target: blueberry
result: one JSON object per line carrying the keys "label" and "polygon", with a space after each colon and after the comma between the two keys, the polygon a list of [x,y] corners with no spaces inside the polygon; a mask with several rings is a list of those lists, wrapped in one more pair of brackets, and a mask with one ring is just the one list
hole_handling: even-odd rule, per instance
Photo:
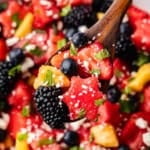
{"label": "blueberry", "polygon": [[71,40],[74,34],[77,33],[77,29],[75,28],[70,28],[66,30],[66,34],[65,34],[67,39],[70,40]]}
{"label": "blueberry", "polygon": [[22,61],[24,61],[22,60],[26,57],[25,56],[22,49],[20,48],[16,48],[12,49],[9,53],[10,62],[11,61],[17,61],[17,63],[20,63]]}
{"label": "blueberry", "polygon": [[76,61],[71,58],[67,58],[63,60],[61,64],[61,67],[60,68],[63,73],[68,76],[70,76],[77,75],[78,69],[78,67]]}
{"label": "blueberry", "polygon": [[65,132],[64,137],[65,138],[63,138],[65,143],[69,146],[74,146],[79,144],[79,137],[78,133],[74,131],[68,130],[69,131]]}
{"label": "blueberry", "polygon": [[119,150],[130,150],[128,146],[123,144],[124,145],[120,145],[118,149]]}
{"label": "blueberry", "polygon": [[88,39],[89,41],[88,37],[83,33],[79,32],[75,34],[74,34],[72,38],[72,41],[75,47],[78,48],[82,47],[83,46],[88,43]]}
{"label": "blueberry", "polygon": [[110,86],[108,89],[106,94],[109,101],[113,103],[118,102],[119,98],[120,98],[121,94],[120,90],[115,86]]}
{"label": "blueberry", "polygon": [[6,130],[0,129],[0,142],[3,142],[5,139],[7,134]]}

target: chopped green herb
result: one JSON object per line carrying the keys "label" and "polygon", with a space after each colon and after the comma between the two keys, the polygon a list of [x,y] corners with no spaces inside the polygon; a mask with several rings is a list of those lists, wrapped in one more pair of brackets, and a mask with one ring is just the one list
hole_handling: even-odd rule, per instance
{"label": "chopped green herb", "polygon": [[72,6],[68,5],[64,7],[63,7],[60,13],[60,16],[65,17],[63,16],[69,15],[67,14],[71,11],[71,7]]}
{"label": "chopped green herb", "polygon": [[132,89],[127,86],[126,86],[123,91],[123,93],[127,94],[127,95],[132,93]]}
{"label": "chopped green herb", "polygon": [[51,70],[48,70],[46,73],[44,82],[48,83],[46,84],[50,86],[54,84],[53,73]]}
{"label": "chopped green herb", "polygon": [[104,99],[98,99],[96,100],[95,101],[95,105],[98,106],[103,105],[105,101]]}
{"label": "chopped green herb", "polygon": [[75,44],[71,44],[70,49],[70,53],[72,56],[76,56],[77,55],[77,51],[74,45]]}
{"label": "chopped green herb", "polygon": [[145,53],[139,53],[138,58],[138,59],[133,63],[139,67],[146,63],[148,63],[150,60],[150,56],[148,55],[143,54]]}
{"label": "chopped green herb", "polygon": [[52,144],[54,143],[54,139],[52,138],[46,138],[39,140],[38,145],[38,146],[42,146]]}
{"label": "chopped green herb", "polygon": [[18,134],[17,138],[19,141],[23,141],[26,140],[28,135],[26,134],[28,133],[21,133],[19,134]]}
{"label": "chopped green herb", "polygon": [[83,148],[76,146],[72,147],[68,150],[85,150]]}
{"label": "chopped green herb", "polygon": [[8,75],[10,76],[14,76],[21,71],[21,65],[18,65],[14,67],[9,70]]}
{"label": "chopped green herb", "polygon": [[80,110],[78,116],[79,118],[83,118],[85,116],[86,112],[84,108],[80,108],[82,109]]}
{"label": "chopped green herb", "polygon": [[13,22],[17,23],[16,24],[16,28],[20,25],[21,21],[19,17],[19,13],[14,13],[11,17]]}
{"label": "chopped green herb", "polygon": [[106,58],[110,57],[110,54],[108,50],[106,49],[104,49],[95,54],[95,58],[101,60],[102,60]]}
{"label": "chopped green herb", "polygon": [[37,48],[30,50],[30,53],[38,57],[42,56],[44,52],[37,46],[35,47]]}
{"label": "chopped green herb", "polygon": [[100,69],[94,69],[90,71],[91,74],[96,75],[98,75],[96,76],[100,75]]}
{"label": "chopped green herb", "polygon": [[23,117],[28,117],[30,114],[30,107],[29,106],[25,106],[25,108],[24,106],[21,113]]}
{"label": "chopped green herb", "polygon": [[59,49],[66,45],[67,42],[66,39],[61,39],[63,40],[59,40],[57,43],[57,48]]}
{"label": "chopped green herb", "polygon": [[122,71],[121,71],[117,69],[115,69],[115,73],[114,71],[115,76],[119,78],[120,76],[121,78],[123,74]]}
{"label": "chopped green herb", "polygon": [[0,5],[0,12],[1,12],[7,9],[8,5],[8,2],[1,2]]}
{"label": "chopped green herb", "polygon": [[137,108],[138,101],[137,103],[133,102],[130,100],[120,100],[119,104],[120,102],[120,106],[121,112],[130,113],[134,112]]}

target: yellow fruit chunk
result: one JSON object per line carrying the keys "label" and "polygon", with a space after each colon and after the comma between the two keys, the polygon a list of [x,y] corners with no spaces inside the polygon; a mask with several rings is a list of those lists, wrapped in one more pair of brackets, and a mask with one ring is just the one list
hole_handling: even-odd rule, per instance
{"label": "yellow fruit chunk", "polygon": [[101,125],[97,125],[91,128],[91,134],[93,137],[96,144],[106,147],[118,147],[119,144],[118,139],[116,135],[116,133],[114,127],[110,124],[103,124]]}
{"label": "yellow fruit chunk", "polygon": [[148,83],[150,80],[150,63],[149,63],[142,65],[139,69],[134,79],[129,82],[127,86],[133,90],[134,91],[138,92],[142,91],[146,83]]}
{"label": "yellow fruit chunk", "polygon": [[27,13],[27,14],[24,18],[16,31],[15,36],[19,38],[25,37],[26,35],[32,31],[33,16],[33,14],[31,13]]}
{"label": "yellow fruit chunk", "polygon": [[16,141],[15,150],[30,150],[29,145],[27,143],[27,138],[25,134],[24,132],[24,134],[20,133],[18,133],[17,136]]}
{"label": "yellow fruit chunk", "polygon": [[44,65],[40,67],[38,75],[34,82],[34,87],[36,90],[39,86],[44,85],[54,85],[62,87],[68,87],[70,85],[70,81],[67,76],[64,75],[61,71],[54,67],[48,65]]}
{"label": "yellow fruit chunk", "polygon": [[103,18],[104,14],[105,13],[99,12],[97,13],[97,17],[99,20]]}

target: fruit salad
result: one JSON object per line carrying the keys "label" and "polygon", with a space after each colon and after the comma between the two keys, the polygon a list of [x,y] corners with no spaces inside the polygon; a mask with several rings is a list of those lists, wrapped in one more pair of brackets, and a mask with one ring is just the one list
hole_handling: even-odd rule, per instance
{"label": "fruit salad", "polygon": [[[117,38],[111,49],[104,47],[100,41],[90,39],[83,33],[98,20],[101,20],[107,10],[113,2],[113,0],[11,0],[0,2],[0,150],[99,150],[146,150],[150,149],[150,14],[132,5],[128,9],[124,19],[121,23],[117,34]],[[68,41],[72,41],[68,49],[62,49]],[[112,55],[112,48],[114,52]]]}

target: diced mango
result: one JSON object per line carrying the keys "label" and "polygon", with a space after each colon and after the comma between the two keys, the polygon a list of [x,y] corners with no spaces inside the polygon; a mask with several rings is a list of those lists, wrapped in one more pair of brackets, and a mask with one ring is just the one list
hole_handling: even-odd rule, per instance
{"label": "diced mango", "polygon": [[91,128],[91,135],[93,136],[94,140],[95,143],[97,144],[108,148],[109,146],[109,148],[118,147],[119,143],[118,140],[114,127],[110,124],[103,124],[101,125],[97,125]]}
{"label": "diced mango", "polygon": [[105,13],[99,12],[97,13],[97,17],[99,20],[103,18],[104,14]]}
{"label": "diced mango", "polygon": [[144,64],[144,65],[140,67],[134,79],[129,82],[127,86],[133,90],[134,91],[138,92],[142,91],[146,83],[148,83],[150,80],[150,63],[146,64]]}
{"label": "diced mango", "polygon": [[27,14],[24,18],[16,31],[15,36],[19,38],[23,38],[24,37],[29,33],[32,31],[33,18],[34,18],[32,13],[27,13]]}
{"label": "diced mango", "polygon": [[36,90],[39,86],[46,85],[54,85],[58,86],[57,85],[61,87],[68,87],[70,85],[70,81],[67,76],[62,73],[61,71],[54,67],[48,65],[44,65],[40,67],[38,75],[36,79],[35,78],[34,87]]}
{"label": "diced mango", "polygon": [[30,150],[28,143],[27,144],[27,139],[25,138],[21,139],[17,138],[21,135],[20,134],[19,132],[17,135],[16,141],[15,150]]}

